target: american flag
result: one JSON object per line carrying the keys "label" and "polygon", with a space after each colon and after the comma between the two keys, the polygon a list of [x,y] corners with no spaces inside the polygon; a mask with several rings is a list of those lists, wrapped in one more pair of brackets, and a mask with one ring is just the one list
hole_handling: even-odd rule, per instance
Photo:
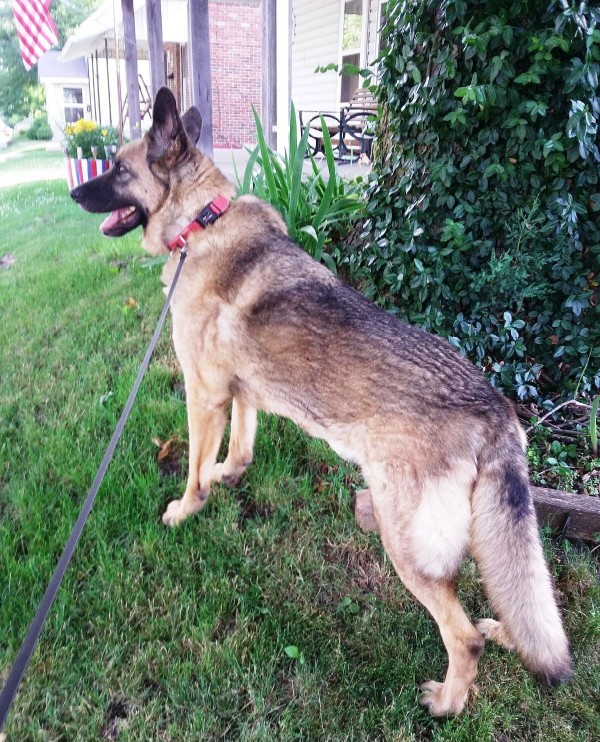
{"label": "american flag", "polygon": [[51,0],[13,0],[13,13],[15,18],[18,38],[22,57],[25,67],[28,71],[38,61],[41,56],[53,46],[58,43],[57,30],[49,11]]}

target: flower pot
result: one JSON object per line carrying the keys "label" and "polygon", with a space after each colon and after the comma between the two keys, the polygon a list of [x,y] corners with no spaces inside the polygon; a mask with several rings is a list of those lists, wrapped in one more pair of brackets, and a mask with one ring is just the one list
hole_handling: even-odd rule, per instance
{"label": "flower pot", "polygon": [[86,158],[76,158],[66,157],[67,175],[67,179],[70,190],[81,184],[109,170],[111,164],[109,160]]}

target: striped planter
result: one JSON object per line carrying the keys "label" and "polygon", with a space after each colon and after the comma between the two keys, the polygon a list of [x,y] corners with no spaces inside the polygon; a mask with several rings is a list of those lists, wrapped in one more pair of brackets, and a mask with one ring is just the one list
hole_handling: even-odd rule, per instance
{"label": "striped planter", "polygon": [[110,167],[110,160],[92,159],[66,158],[67,172],[67,180],[70,189],[82,184],[93,178],[106,172]]}

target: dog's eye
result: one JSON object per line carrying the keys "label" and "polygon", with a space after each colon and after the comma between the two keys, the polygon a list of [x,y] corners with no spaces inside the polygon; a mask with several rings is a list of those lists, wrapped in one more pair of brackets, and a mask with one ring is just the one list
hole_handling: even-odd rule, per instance
{"label": "dog's eye", "polygon": [[115,164],[115,171],[117,175],[123,175],[127,173],[127,169],[126,168],[122,163],[119,162]]}

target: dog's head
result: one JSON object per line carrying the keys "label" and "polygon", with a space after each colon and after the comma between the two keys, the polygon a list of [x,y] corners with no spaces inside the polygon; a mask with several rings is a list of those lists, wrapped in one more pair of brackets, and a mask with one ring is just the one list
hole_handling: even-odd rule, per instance
{"label": "dog's head", "polygon": [[84,210],[94,213],[110,213],[99,228],[106,236],[119,237],[141,225],[145,229],[151,216],[160,208],[168,193],[171,175],[175,169],[193,156],[202,126],[202,119],[198,110],[193,106],[180,119],[175,99],[169,88],[160,88],[153,106],[153,124],[142,140],[127,144],[117,152],[113,166],[108,172],[73,189],[70,195]]}

